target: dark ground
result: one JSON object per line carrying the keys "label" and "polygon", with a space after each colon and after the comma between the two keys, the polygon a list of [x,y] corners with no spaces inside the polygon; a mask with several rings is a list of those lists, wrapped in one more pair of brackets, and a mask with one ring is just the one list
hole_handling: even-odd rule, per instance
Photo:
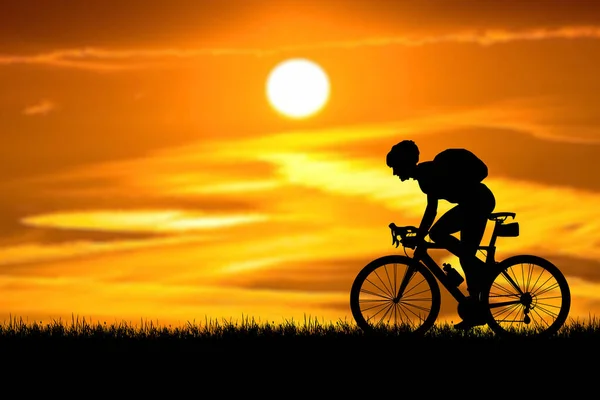
{"label": "dark ground", "polygon": [[[400,384],[412,386],[418,383],[425,386],[417,390],[433,391],[442,389],[441,383],[448,380],[458,386],[467,379],[498,384],[505,381],[518,386],[528,383],[529,391],[541,384],[544,388],[562,387],[574,379],[595,391],[600,355],[600,342],[594,338],[529,340],[514,340],[443,338],[354,337],[346,338],[293,337],[256,338],[203,339],[115,339],[13,338],[0,340],[1,364],[5,370],[28,376],[49,377],[57,374],[62,380],[79,375],[104,381],[110,376],[129,378],[159,376],[159,380],[147,382],[155,384],[192,375],[193,379],[216,385],[226,381],[223,394],[236,388],[240,381],[257,379],[254,389],[260,391],[263,386],[286,380],[302,382],[338,382],[340,390],[356,385],[374,388]],[[281,394],[292,394],[294,389],[288,388]]]}
{"label": "dark ground", "polygon": [[440,398],[485,399],[552,399],[565,396],[575,399],[594,398],[597,393],[600,344],[597,340],[547,341],[527,343],[504,341],[473,341],[450,339],[403,340],[398,338],[307,339],[299,338],[262,340],[255,338],[208,341],[136,341],[131,339],[98,341],[88,340],[0,340],[0,363],[5,396],[34,397],[59,395],[63,398],[95,398],[154,399],[197,398],[202,399],[252,397],[280,399],[294,398],[327,399],[436,399]]}

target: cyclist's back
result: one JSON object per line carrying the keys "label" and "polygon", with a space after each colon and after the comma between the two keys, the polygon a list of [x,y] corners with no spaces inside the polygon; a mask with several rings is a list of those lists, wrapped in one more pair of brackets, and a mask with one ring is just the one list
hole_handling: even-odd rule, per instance
{"label": "cyclist's back", "polygon": [[488,171],[487,166],[476,156],[468,150],[464,149],[447,149],[438,154],[432,161],[427,161],[419,163],[416,167],[415,178],[418,182],[421,189],[424,193],[433,195],[437,198],[446,200],[452,203],[459,203],[473,197],[477,197],[485,191],[484,185],[480,182],[487,176]]}
{"label": "cyclist's back", "polygon": [[471,197],[475,197],[484,185],[480,182],[471,182],[463,180],[455,176],[449,176],[448,172],[438,165],[433,161],[427,161],[418,164],[415,173],[415,177],[422,192],[428,195],[431,195],[438,199],[445,200],[451,203],[460,203],[467,200]]}

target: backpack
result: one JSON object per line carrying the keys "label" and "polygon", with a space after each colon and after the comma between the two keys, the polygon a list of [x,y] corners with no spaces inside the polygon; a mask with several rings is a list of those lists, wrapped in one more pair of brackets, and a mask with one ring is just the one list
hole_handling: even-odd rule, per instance
{"label": "backpack", "polygon": [[488,169],[485,163],[469,150],[458,148],[452,148],[443,151],[434,157],[433,161],[436,166],[439,166],[442,173],[449,181],[461,185],[469,185],[481,182],[488,174]]}

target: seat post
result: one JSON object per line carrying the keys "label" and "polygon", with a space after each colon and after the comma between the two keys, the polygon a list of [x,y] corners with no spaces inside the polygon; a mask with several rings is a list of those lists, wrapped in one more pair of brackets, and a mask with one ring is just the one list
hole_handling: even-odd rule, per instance
{"label": "seat post", "polygon": [[494,228],[490,240],[489,245],[490,247],[494,247],[497,239],[497,228],[501,223],[501,221],[497,220],[495,220]]}
{"label": "seat post", "polygon": [[495,260],[495,252],[496,248],[495,245],[497,237],[497,233],[496,228],[503,222],[500,220],[494,220],[495,222],[494,227],[490,241],[488,247],[486,259],[486,262]]}

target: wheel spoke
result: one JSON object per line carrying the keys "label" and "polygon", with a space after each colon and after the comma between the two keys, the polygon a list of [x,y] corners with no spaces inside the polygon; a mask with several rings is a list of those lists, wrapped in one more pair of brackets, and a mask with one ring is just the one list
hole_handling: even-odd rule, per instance
{"label": "wheel spoke", "polygon": [[[393,294],[389,293],[391,292],[385,288],[379,287],[381,286],[371,280],[367,280],[368,284],[369,283],[376,289],[384,293],[376,296],[387,298],[385,299],[391,299],[393,298]],[[377,295],[372,290],[362,289],[360,290],[373,295]],[[385,294],[385,296],[382,295]]]}
{"label": "wheel spoke", "polygon": [[491,287],[494,289],[498,289],[496,290],[503,292],[504,294],[493,295],[495,296],[493,297],[513,297],[518,300],[521,296],[517,293],[512,292],[505,287],[494,283],[495,284]]}
{"label": "wheel spoke", "polygon": [[[411,311],[411,308],[423,311],[429,311],[430,309],[430,307],[426,307],[415,304],[404,302],[402,302],[398,304],[400,304],[404,306],[403,308],[407,309],[407,310]],[[430,303],[430,300],[427,300],[427,303]]]}
{"label": "wheel spoke", "polygon": [[554,290],[559,289],[559,284],[556,282],[554,282],[547,287],[545,288],[542,287],[548,282],[548,280],[542,284],[539,289],[539,291],[531,291],[538,297],[550,291]]}
{"label": "wheel spoke", "polygon": [[[395,288],[388,287],[384,281],[381,277],[378,271],[375,271],[375,275],[381,284],[385,289],[380,290],[384,291],[392,298],[394,297],[394,293],[393,289]],[[387,267],[384,267],[384,271],[387,277]],[[369,282],[375,286],[376,286],[374,282]]]}
{"label": "wheel spoke", "polygon": [[558,268],[548,261],[538,256],[515,256],[505,261],[502,271],[496,275],[486,296],[491,318],[488,324],[496,333],[510,335],[524,333],[528,335],[552,335],[564,324],[570,308],[570,293],[567,282]]}
{"label": "wheel spoke", "polygon": [[[392,297],[393,297],[395,292],[395,287],[396,289],[395,283],[392,283],[392,279],[390,277],[387,266],[385,266],[384,269],[386,275],[387,281],[389,284],[389,286],[385,286],[391,290],[389,292]],[[393,269],[396,270],[396,266],[394,266]]]}
{"label": "wheel spoke", "polygon": [[376,308],[380,309],[379,310],[373,314],[367,319],[368,321],[375,318],[376,317],[383,311],[384,311],[384,317],[387,313],[387,311],[392,305],[393,307],[393,303],[391,303],[384,305],[380,305],[376,307],[372,307],[364,310],[367,311]]}
{"label": "wheel spoke", "polygon": [[[364,268],[356,278],[351,291],[351,308],[356,321],[362,329],[367,330],[379,327],[396,330],[401,327],[406,328],[408,332],[423,333],[432,326],[439,312],[441,298],[438,285],[432,273],[420,266],[411,264],[409,259],[402,257],[389,256],[381,259],[382,263],[375,263]],[[403,261],[394,261],[399,259]]]}
{"label": "wheel spoke", "polygon": [[509,317],[515,318],[517,317],[512,317],[513,315],[518,314],[520,308],[518,304],[513,304],[513,305],[505,307],[499,310],[495,313],[494,312],[494,317],[496,320],[505,322],[508,321],[514,321],[508,318],[511,318]]}
{"label": "wheel spoke", "polygon": [[387,293],[385,296],[381,294],[366,289],[362,289],[361,292],[367,294],[380,298],[376,300],[379,301],[389,301],[393,299]]}
{"label": "wheel spoke", "polygon": [[[404,299],[408,297],[413,297],[420,294],[430,292],[430,288],[429,287],[425,281],[425,279],[421,280],[423,281],[420,281],[413,286],[411,286],[409,290],[404,292],[404,293],[401,298]],[[425,283],[424,287],[422,290],[418,292],[414,292],[418,286],[420,286],[424,281]]]}
{"label": "wheel spoke", "polygon": [[[537,313],[539,315],[540,312],[544,312],[546,315],[550,316],[554,319],[557,318],[558,314],[559,313],[555,312],[560,310],[560,306],[551,305],[547,305],[538,303],[534,309],[533,308],[533,312]],[[549,309],[552,307],[557,309],[558,310],[553,310]]]}
{"label": "wheel spoke", "polygon": [[[539,316],[539,320],[538,318],[533,318],[531,319],[535,322],[539,322],[537,321],[543,322],[546,327],[549,326],[549,325],[546,318],[543,317],[539,312],[537,308],[533,310],[532,309],[532,314]],[[556,314],[554,314],[552,320],[552,321],[556,318]]]}

